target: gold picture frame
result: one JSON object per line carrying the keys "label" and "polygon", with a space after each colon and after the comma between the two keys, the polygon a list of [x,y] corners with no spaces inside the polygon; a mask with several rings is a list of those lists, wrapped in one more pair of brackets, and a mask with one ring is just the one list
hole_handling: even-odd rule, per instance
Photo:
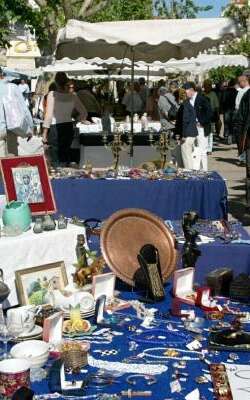
{"label": "gold picture frame", "polygon": [[59,261],[53,263],[47,264],[40,266],[33,267],[15,271],[16,286],[18,299],[21,305],[28,305],[32,304],[37,305],[48,304],[50,291],[57,289],[62,290],[67,286],[68,280],[65,265],[63,261]]}

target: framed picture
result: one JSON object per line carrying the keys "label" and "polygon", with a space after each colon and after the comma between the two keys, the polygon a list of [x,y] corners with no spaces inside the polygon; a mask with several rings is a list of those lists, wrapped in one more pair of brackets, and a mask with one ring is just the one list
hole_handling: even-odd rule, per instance
{"label": "framed picture", "polygon": [[32,215],[41,215],[47,213],[51,214],[56,212],[56,206],[51,184],[49,179],[47,167],[45,159],[43,155],[34,155],[30,156],[5,158],[0,159],[0,167],[1,167],[7,202],[15,200],[24,202],[29,204]]}
{"label": "framed picture", "polygon": [[38,305],[50,303],[49,302],[51,290],[63,290],[68,283],[68,281],[64,262],[60,261],[55,263],[29,268],[17,271],[15,271],[16,284],[17,290],[17,294],[21,305],[27,305],[31,304]]}

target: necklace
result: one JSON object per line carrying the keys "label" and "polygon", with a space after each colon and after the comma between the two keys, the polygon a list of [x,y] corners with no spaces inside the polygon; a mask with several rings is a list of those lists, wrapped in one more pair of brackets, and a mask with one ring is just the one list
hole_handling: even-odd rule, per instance
{"label": "necklace", "polygon": [[[139,343],[146,343],[160,345],[164,345],[167,341],[167,345],[170,347],[176,347],[185,343],[189,341],[190,338],[189,335],[184,335],[183,333],[174,331],[169,329],[167,329],[167,331],[163,329],[153,329],[148,332],[145,331],[137,334],[133,334],[129,336],[129,340]],[[175,336],[181,339],[182,340],[175,341],[173,342],[169,341],[167,335],[170,335]]]}
{"label": "necklace", "polygon": [[[235,374],[234,375],[239,378],[247,380],[250,380],[250,370],[242,370],[235,372]],[[239,374],[243,373],[243,374],[245,373],[249,375],[247,376],[243,376]]]}
{"label": "necklace", "polygon": [[[202,354],[198,352],[194,351],[185,350],[179,349],[175,349],[160,347],[157,347],[153,348],[145,349],[139,356],[143,358],[143,357],[147,357],[159,360],[169,359],[184,360],[201,360]],[[199,357],[192,357],[192,358],[188,356],[181,356],[181,353],[197,355]],[[161,351],[164,355],[160,355],[150,354],[150,352],[154,352],[155,351]],[[181,357],[177,357],[180,355]]]}

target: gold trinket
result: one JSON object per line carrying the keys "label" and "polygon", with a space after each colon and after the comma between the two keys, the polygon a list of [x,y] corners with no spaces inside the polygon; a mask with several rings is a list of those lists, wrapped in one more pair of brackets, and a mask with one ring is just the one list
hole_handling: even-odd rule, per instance
{"label": "gold trinket", "polygon": [[179,352],[177,350],[169,348],[170,349],[166,349],[166,350],[163,354],[164,356],[171,357],[177,357],[179,356]]}

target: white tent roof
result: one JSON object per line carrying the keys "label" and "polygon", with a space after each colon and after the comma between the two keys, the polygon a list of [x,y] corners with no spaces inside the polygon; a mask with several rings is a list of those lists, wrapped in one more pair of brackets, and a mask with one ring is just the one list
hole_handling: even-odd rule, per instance
{"label": "white tent roof", "polygon": [[101,66],[91,64],[80,60],[74,61],[66,60],[68,61],[63,60],[63,61],[59,60],[61,61],[56,61],[56,62],[43,68],[43,71],[46,72],[52,73],[57,72],[61,72],[79,74],[83,74],[90,75],[96,72],[97,71],[103,71],[103,67]]}
{"label": "white tent roof", "polygon": [[208,71],[208,70],[222,66],[242,66],[246,68],[250,65],[247,57],[240,55],[212,55],[202,54],[195,58],[187,59],[176,61],[178,60],[172,60],[165,63],[153,64],[156,66],[165,68],[166,72],[170,70],[176,70],[186,72],[191,72],[196,73]]}
{"label": "white tent roof", "polygon": [[66,26],[60,30],[58,35],[56,57],[59,59],[66,57],[73,59],[80,57],[84,57],[88,59],[93,58],[97,56],[105,60],[114,57],[117,59],[122,59],[126,57],[130,59],[133,57],[132,47],[134,51],[134,57],[136,61],[144,61],[150,63],[157,61],[166,61],[172,58],[179,59],[195,56],[201,51],[212,47],[220,43],[222,40],[229,39],[236,36],[237,32],[236,26],[232,20],[225,18],[204,18],[202,19],[193,19],[167,20],[155,19],[151,20],[92,23],[82,22],[75,20],[69,20]]}

